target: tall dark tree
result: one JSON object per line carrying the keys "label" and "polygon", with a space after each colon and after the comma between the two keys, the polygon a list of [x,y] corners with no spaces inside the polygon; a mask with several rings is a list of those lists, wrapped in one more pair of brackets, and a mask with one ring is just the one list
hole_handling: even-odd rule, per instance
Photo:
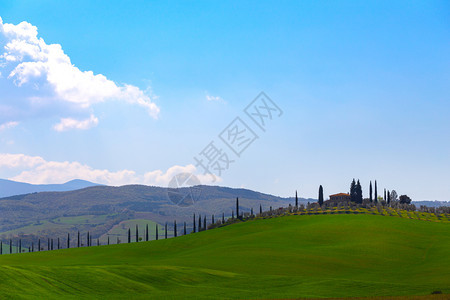
{"label": "tall dark tree", "polygon": [[159,235],[158,224],[156,224],[155,241],[156,240],[158,240]]}
{"label": "tall dark tree", "polygon": [[361,185],[359,180],[358,179],[356,186],[356,201],[357,199],[356,203],[360,203],[360,205],[363,201],[363,194]]}
{"label": "tall dark tree", "polygon": [[77,247],[80,247],[80,241],[81,243],[80,238],[80,232],[78,231]]}
{"label": "tall dark tree", "polygon": [[250,216],[253,217],[253,208],[251,208]]}
{"label": "tall dark tree", "polygon": [[352,182],[351,181],[350,194],[350,198],[351,202],[357,202],[357,197],[356,186],[356,182],[354,178]]}
{"label": "tall dark tree", "polygon": [[295,196],[295,207],[298,208],[298,198],[297,191],[296,189]]}
{"label": "tall dark tree", "polygon": [[68,233],[67,238],[67,248],[70,248],[70,233]]}
{"label": "tall dark tree", "polygon": [[384,201],[387,201],[386,189],[384,189]]}
{"label": "tall dark tree", "polygon": [[12,254],[12,241],[10,238],[10,254]]}
{"label": "tall dark tree", "polygon": [[[32,242],[31,247],[31,252],[34,252],[34,242]],[[0,248],[1,248],[1,247],[0,246]]]}
{"label": "tall dark tree", "polygon": [[107,245],[110,245],[110,238],[108,234],[107,239]]}
{"label": "tall dark tree", "polygon": [[168,237],[167,222],[165,224],[165,239],[169,238]]}
{"label": "tall dark tree", "polygon": [[240,199],[236,198],[236,217],[239,218],[240,217],[239,210],[239,200]]}
{"label": "tall dark tree", "polygon": [[90,235],[88,230],[87,235],[87,245],[89,248],[90,244]]}
{"label": "tall dark tree", "polygon": [[324,201],[323,192],[323,188],[321,184],[319,187],[319,191],[318,202],[320,206],[322,206]]}
{"label": "tall dark tree", "polygon": [[193,231],[191,232],[195,233],[196,231],[196,221],[195,212],[193,215]]}
{"label": "tall dark tree", "polygon": [[370,202],[373,202],[372,193],[372,183],[370,180],[369,192],[369,196]]}
{"label": "tall dark tree", "polygon": [[4,254],[3,253],[3,245],[1,240],[0,242],[0,255]]}
{"label": "tall dark tree", "polygon": [[127,231],[128,235],[128,243],[131,243],[131,231],[129,227],[128,229],[128,233]]}
{"label": "tall dark tree", "polygon": [[391,197],[389,189],[387,192],[387,204],[389,205],[391,202]]}
{"label": "tall dark tree", "polygon": [[146,240],[147,242],[149,238],[148,231],[148,224],[146,224],[145,241]]}
{"label": "tall dark tree", "polygon": [[135,231],[136,233],[135,242],[139,242],[138,226],[136,223],[136,227]]}
{"label": "tall dark tree", "polygon": [[99,246],[100,245],[99,238],[97,238],[97,246]]}
{"label": "tall dark tree", "polygon": [[177,237],[177,224],[175,219],[174,224],[174,237]]}
{"label": "tall dark tree", "polygon": [[201,215],[199,215],[198,222],[198,232],[200,232],[202,230],[201,225]]}
{"label": "tall dark tree", "polygon": [[375,179],[375,185],[374,196],[374,200],[376,204],[378,201],[377,185],[377,182]]}
{"label": "tall dark tree", "polygon": [[59,251],[60,247],[60,239],[58,236],[57,243],[57,248]]}
{"label": "tall dark tree", "polygon": [[212,219],[211,223],[214,224],[215,222],[214,218],[214,214],[212,214]]}
{"label": "tall dark tree", "polygon": [[203,230],[206,230],[207,229],[206,222],[207,224],[206,216],[205,214],[204,219],[204,224],[203,222],[204,226],[203,224]]}
{"label": "tall dark tree", "polygon": [[22,251],[21,239],[19,239],[19,253],[23,252]]}
{"label": "tall dark tree", "polygon": [[262,213],[262,205],[260,203],[260,216]]}
{"label": "tall dark tree", "polygon": [[186,222],[184,222],[184,231],[183,232],[185,236],[187,233]]}
{"label": "tall dark tree", "polygon": [[41,250],[41,246],[40,239],[38,239],[38,252],[42,251]]}
{"label": "tall dark tree", "polygon": [[225,222],[224,212],[222,215],[222,223],[226,223]]}

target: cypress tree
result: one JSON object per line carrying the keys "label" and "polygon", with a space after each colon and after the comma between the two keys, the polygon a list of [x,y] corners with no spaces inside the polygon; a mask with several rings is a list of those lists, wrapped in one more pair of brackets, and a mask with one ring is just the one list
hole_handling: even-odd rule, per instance
{"label": "cypress tree", "polygon": [[370,202],[373,202],[372,193],[372,183],[370,180],[369,192],[369,196]]}
{"label": "cypress tree", "polygon": [[135,242],[139,242],[138,235],[138,226],[136,223],[136,233]]}
{"label": "cypress tree", "polygon": [[97,238],[97,246],[99,246],[100,245],[99,240],[99,238]]}
{"label": "cypress tree", "polygon": [[193,215],[193,231],[191,232],[195,233],[196,231],[196,221],[195,212]]}
{"label": "cypress tree", "polygon": [[51,240],[51,250],[54,250],[53,243],[53,237]]}
{"label": "cypress tree", "polygon": [[78,231],[77,247],[80,247],[80,241],[81,243],[80,238],[80,232]]}
{"label": "cypress tree", "polygon": [[19,253],[23,252],[22,251],[21,239],[19,239]]}
{"label": "cypress tree", "polygon": [[236,217],[239,218],[240,217],[239,210],[239,200],[240,199],[236,198]]}
{"label": "cypress tree", "polygon": [[60,239],[58,236],[57,243],[57,248],[59,251],[60,247]]}
{"label": "cypress tree", "polygon": [[168,237],[167,222],[165,224],[165,239],[169,238]]}
{"label": "cypress tree", "polygon": [[251,217],[253,217],[253,208],[251,208]]}
{"label": "cypress tree", "polygon": [[40,239],[38,239],[38,252],[42,251],[41,250],[41,246]]}
{"label": "cypress tree", "polygon": [[322,206],[324,201],[323,192],[323,188],[321,184],[319,187],[319,193],[318,202],[320,206]]}
{"label": "cypress tree", "polygon": [[199,215],[198,222],[198,232],[202,231],[201,230],[201,215]]}
{"label": "cypress tree", "polygon": [[363,201],[363,197],[361,185],[359,179],[358,180],[356,186],[356,197],[357,203],[360,203],[360,205]]}
{"label": "cypress tree", "polygon": [[148,233],[148,224],[146,224],[146,231],[145,235],[145,239],[147,242],[149,238]]}
{"label": "cypress tree", "polygon": [[222,223],[225,223],[224,212],[222,215]]}
{"label": "cypress tree", "polygon": [[262,215],[262,205],[260,203],[260,215]]}
{"label": "cypress tree", "polygon": [[387,201],[386,193],[386,189],[384,189],[384,201]]}
{"label": "cypress tree", "polygon": [[70,233],[68,233],[67,238],[67,248],[70,248]]}
{"label": "cypress tree", "polygon": [[2,241],[0,241],[0,255],[4,254],[3,253],[3,248]]}
{"label": "cypress tree", "polygon": [[215,222],[214,218],[214,214],[212,214],[212,224],[216,223]]}
{"label": "cypress tree", "polygon": [[32,242],[31,247],[31,252],[34,252],[34,242]]}
{"label": "cypress tree", "polygon": [[391,201],[390,191],[388,189],[387,194],[387,204],[389,205]]}
{"label": "cypress tree", "polygon": [[110,245],[110,238],[108,234],[107,239],[107,245]]}
{"label": "cypress tree", "polygon": [[176,220],[174,220],[174,237],[177,237],[177,227]]}
{"label": "cypress tree", "polygon": [[204,221],[203,230],[207,230],[206,221],[206,214],[204,217]]}
{"label": "cypress tree", "polygon": [[187,233],[186,226],[186,222],[184,222],[184,235],[188,234]]}
{"label": "cypress tree", "polygon": [[131,232],[129,227],[128,232],[128,243],[131,243]]}
{"label": "cypress tree", "polygon": [[158,240],[158,232],[159,234],[158,229],[158,224],[156,224],[156,228],[155,239]]}
{"label": "cypress tree", "polygon": [[10,238],[10,254],[12,254],[12,241]]}
{"label": "cypress tree", "polygon": [[87,235],[87,247],[91,246],[90,245],[90,235],[88,230]]}
{"label": "cypress tree", "polygon": [[377,186],[377,182],[375,179],[375,183],[374,196],[375,199],[374,200],[376,204],[378,201]]}
{"label": "cypress tree", "polygon": [[356,187],[356,182],[354,178],[353,181],[351,183],[350,194],[350,198],[351,202],[357,202]]}
{"label": "cypress tree", "polygon": [[297,191],[296,189],[295,196],[295,207],[298,208],[298,198]]}

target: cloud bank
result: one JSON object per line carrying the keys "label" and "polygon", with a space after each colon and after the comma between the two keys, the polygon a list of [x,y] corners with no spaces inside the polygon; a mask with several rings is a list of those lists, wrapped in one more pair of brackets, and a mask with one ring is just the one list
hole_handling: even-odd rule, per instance
{"label": "cloud bank", "polygon": [[[141,184],[161,186],[167,186],[172,177],[179,173],[185,172],[194,174],[197,172],[196,167],[191,164],[184,166],[180,166],[176,165],[169,168],[166,171],[158,170],[147,172],[143,174],[138,174],[134,171],[128,170],[111,171],[104,169],[96,169],[83,163],[64,161],[65,162],[48,161],[41,157],[37,156],[30,156],[22,154],[16,154],[0,153],[0,169],[18,170],[19,174],[9,178],[11,180],[36,184],[63,183],[75,179],[81,179],[97,183],[116,186],[130,184]],[[203,184],[207,184],[212,182],[210,175],[195,174]],[[222,180],[217,178],[219,182]]]}
{"label": "cloud bank", "polygon": [[[83,71],[73,65],[68,55],[64,53],[61,44],[46,44],[44,40],[38,36],[38,28],[27,22],[22,22],[17,25],[4,23],[0,17],[0,69],[5,69],[1,80],[11,80],[17,88],[28,86],[36,90],[41,90],[49,91],[49,95],[44,95],[41,100],[55,100],[70,104],[80,109],[90,109],[94,104],[113,100],[123,101],[143,107],[151,117],[157,119],[160,109],[146,93],[137,87],[129,84],[119,85],[102,74],[95,74],[91,71]],[[58,124],[53,128],[82,129],[87,129],[91,126],[79,126],[65,127]]]}

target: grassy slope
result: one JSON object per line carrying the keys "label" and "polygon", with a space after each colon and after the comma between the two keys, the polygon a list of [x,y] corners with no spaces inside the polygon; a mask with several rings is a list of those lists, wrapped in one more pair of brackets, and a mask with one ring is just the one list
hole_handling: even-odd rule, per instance
{"label": "grassy slope", "polygon": [[348,296],[411,295],[429,294],[436,289],[450,294],[450,228],[449,224],[371,215],[315,215],[309,216],[292,216],[247,222],[174,239],[138,243],[75,249],[17,255],[5,255],[0,258],[0,298],[14,296],[53,298],[71,295],[75,297],[142,297],[146,296],[204,298],[216,297],[223,298],[337,297]]}

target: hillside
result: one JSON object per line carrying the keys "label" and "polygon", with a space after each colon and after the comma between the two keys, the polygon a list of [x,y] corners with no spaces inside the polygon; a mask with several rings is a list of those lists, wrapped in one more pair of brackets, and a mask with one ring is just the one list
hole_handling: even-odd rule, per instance
{"label": "hillside", "polygon": [[437,290],[450,294],[450,239],[450,224],[365,214],[361,215],[347,214],[329,215],[291,216],[255,220],[166,240],[35,253],[6,255],[0,256],[0,297],[50,298],[124,298],[215,298],[276,298],[413,295],[427,295]]}
{"label": "hillside", "polygon": [[[214,186],[198,186],[201,193],[192,206],[181,207],[169,200],[167,188],[139,185],[129,185],[120,187],[96,186],[78,190],[65,192],[46,192],[14,196],[0,199],[0,239],[5,241],[12,237],[20,236],[24,238],[37,240],[37,236],[43,238],[49,236],[53,238],[66,236],[68,232],[75,234],[79,229],[82,233],[89,231],[96,238],[105,234],[114,226],[126,220],[135,219],[148,220],[162,224],[166,222],[172,224],[175,219],[180,222],[188,221],[188,226],[191,227],[193,214],[207,215],[209,219],[213,213],[218,217],[224,213],[227,217],[235,207],[235,198],[239,197],[242,211],[259,210],[260,205],[266,210],[271,206],[275,207],[286,206],[293,202],[293,198],[283,198],[244,189],[236,189]],[[307,199],[299,199],[301,203],[306,203]]]}
{"label": "hillside", "polygon": [[32,184],[3,179],[0,179],[0,198],[32,193],[45,192],[70,191],[98,185],[98,184],[83,180],[76,179],[62,184]]}

